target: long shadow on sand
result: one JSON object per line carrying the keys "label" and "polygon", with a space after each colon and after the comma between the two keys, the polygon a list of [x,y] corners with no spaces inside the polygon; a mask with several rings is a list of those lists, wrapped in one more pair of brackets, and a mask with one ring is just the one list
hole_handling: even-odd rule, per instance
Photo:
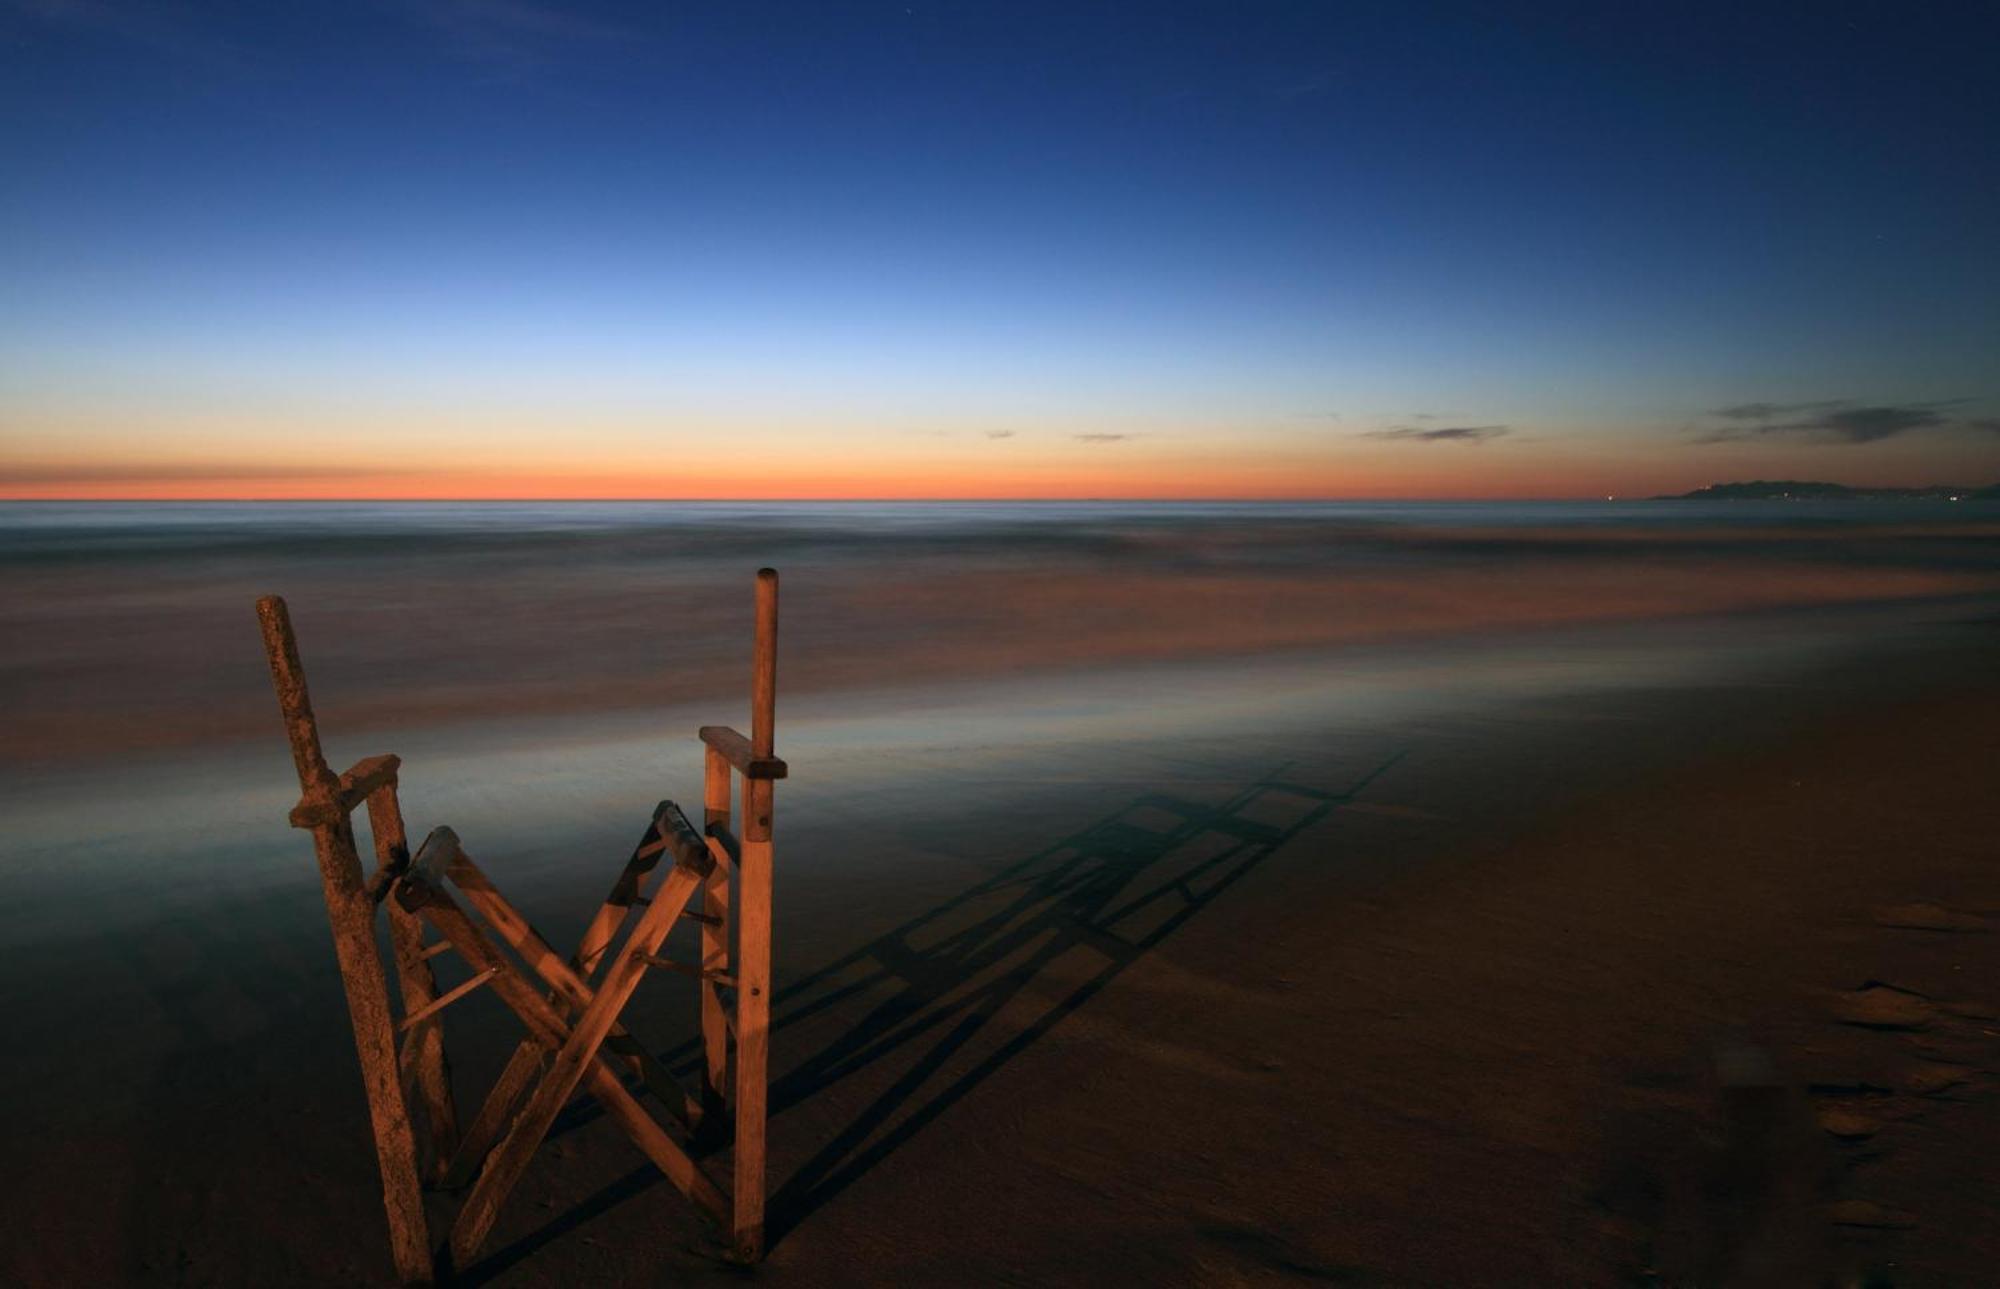
{"label": "long shadow on sand", "polygon": [[[906,1052],[908,1065],[780,1185],[767,1206],[767,1242],[774,1244],[1051,1030],[1289,841],[1356,797],[1400,759],[1398,753],[1341,791],[1331,792],[1287,780],[1283,766],[1215,805],[1167,792],[1145,792],[1122,807],[779,990],[774,997],[772,1029],[782,1032],[872,993],[889,993],[829,1042],[773,1080],[768,1107],[774,1117]],[[463,1282],[480,1283],[661,1180],[649,1164],[635,1170],[467,1271]],[[662,1056],[692,1075],[699,1050],[692,1041]],[[594,1115],[595,1106],[571,1108],[577,1122]]]}

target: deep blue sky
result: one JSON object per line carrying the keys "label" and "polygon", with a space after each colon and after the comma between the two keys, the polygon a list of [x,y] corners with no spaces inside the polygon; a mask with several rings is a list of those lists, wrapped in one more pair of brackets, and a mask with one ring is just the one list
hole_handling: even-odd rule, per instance
{"label": "deep blue sky", "polygon": [[1288,5],[574,5],[487,0],[441,3],[192,5],[0,0],[0,473],[21,482],[275,478],[283,452],[341,434],[388,467],[418,475],[473,452],[546,479],[618,468],[722,482],[717,436],[763,446],[804,475],[846,459],[885,479],[1004,478],[1033,493],[1119,476],[1250,494],[1309,477],[1312,492],[1576,492],[1777,471],[1862,482],[2000,474],[2000,5],[1823,4],[1809,7]]}

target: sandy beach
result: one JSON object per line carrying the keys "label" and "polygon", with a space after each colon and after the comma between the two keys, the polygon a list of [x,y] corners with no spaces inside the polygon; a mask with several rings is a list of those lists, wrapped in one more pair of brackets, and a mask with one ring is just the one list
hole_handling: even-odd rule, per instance
{"label": "sandy beach", "polygon": [[[2000,1251],[1979,1207],[2000,1137],[1993,770],[2000,719],[1992,622],[1964,622],[1954,637],[1767,681],[1647,687],[1255,734],[987,751],[858,746],[867,768],[816,783],[809,754],[786,805],[774,1053],[774,1248],[757,1278],[772,1283],[1582,1283],[1819,1283],[1823,1274],[1887,1269],[1891,1283],[1977,1283]],[[364,1112],[304,846],[276,836],[271,870],[240,886],[197,869],[161,887],[197,887],[145,923],[101,936],[82,894],[71,926],[11,927],[7,1001],[36,1041],[10,1062],[8,1157],[31,1178],[1,1253],[11,1283],[381,1283],[389,1278]],[[512,1285],[736,1280],[677,1194],[581,1104],[544,1152],[468,1282]],[[597,863],[581,863],[543,837],[460,822],[466,842],[561,942],[619,854],[615,834],[572,794],[566,820]],[[477,1095],[515,1034],[499,1007],[469,1003],[452,1016],[462,1098]],[[1937,1011],[1908,1032],[1839,1025],[1837,996],[1871,980],[1924,995]],[[664,984],[633,1015],[675,1057],[690,1055],[690,999]],[[1763,1056],[1779,1084],[1744,1126],[1717,1071],[1744,1050]],[[1881,911],[1918,902],[1977,916],[1976,934],[1884,928]],[[1831,1110],[1855,1115],[1842,1138],[1819,1126]]]}

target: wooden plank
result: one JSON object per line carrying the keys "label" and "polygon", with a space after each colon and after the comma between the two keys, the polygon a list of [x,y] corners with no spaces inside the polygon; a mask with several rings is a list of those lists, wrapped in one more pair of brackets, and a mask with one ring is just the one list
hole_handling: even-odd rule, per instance
{"label": "wooden plank", "polygon": [[[450,1241],[455,1266],[468,1266],[490,1230],[501,1204],[517,1183],[534,1149],[546,1134],[567,1099],[592,1069],[602,1068],[596,1057],[615,1020],[648,969],[637,955],[655,953],[707,871],[678,863],[609,967],[603,986],[569,1033],[552,1066],[482,1170],[453,1226]],[[689,1179],[691,1185],[704,1181],[696,1171]]]}
{"label": "wooden plank", "polygon": [[[700,1100],[702,1129],[710,1136],[720,1136],[727,1107],[729,1029],[728,1014],[716,990],[704,986],[700,991],[700,1024],[704,1053]],[[704,880],[701,889],[701,910],[707,917],[701,936],[701,965],[705,971],[726,972],[730,965],[730,872],[736,857],[729,855],[729,866],[718,863]],[[721,752],[709,746],[704,754],[704,831],[713,842],[718,833],[727,836],[730,822],[732,784],[731,765]]]}
{"label": "wooden plank", "polygon": [[660,812],[657,806],[652,821],[611,891],[586,930],[571,963],[586,980],[594,975],[603,955],[634,905],[644,898],[644,888],[666,849]]}
{"label": "wooden plank", "polygon": [[[402,1059],[413,1075],[417,1102],[424,1107],[428,1152],[427,1178],[434,1184],[442,1182],[459,1145],[459,1131],[441,1020],[433,1020],[403,1039]],[[435,953],[423,945],[421,921],[393,901],[388,908],[393,956],[405,1018],[424,1012],[437,999],[437,987],[430,959]],[[367,795],[368,818],[377,860],[376,875],[397,874],[408,866],[409,857],[396,780],[393,772]],[[380,903],[382,898],[370,885],[370,903]],[[393,763],[393,757],[377,759]]]}
{"label": "wooden plank", "polygon": [[[313,829],[314,847],[338,963],[342,975],[375,1138],[395,1268],[406,1284],[429,1284],[434,1272],[420,1190],[414,1136],[403,1097],[385,976],[374,936],[374,906],[367,895],[351,825],[343,815]],[[332,805],[340,788],[321,751],[304,672],[284,600],[271,595],[256,602],[268,662],[305,802]]]}
{"label": "wooden plank", "polygon": [[428,834],[415,855],[406,866],[406,874],[410,879],[433,887],[442,885],[453,862],[462,855],[462,846],[454,830],[447,826],[437,826]]}
{"label": "wooden plank", "polygon": [[429,1284],[433,1268],[426,1218],[423,1211],[413,1129],[402,1094],[394,1034],[387,999],[387,985],[374,934],[374,906],[363,890],[351,827],[345,819],[314,829],[315,844],[338,961],[349,1001],[350,1018],[363,1075],[382,1179],[395,1265],[405,1284]]}
{"label": "wooden plank", "polygon": [[662,835],[674,857],[677,865],[695,869],[704,875],[711,871],[714,860],[704,836],[695,830],[678,805],[670,801],[661,802],[657,815],[662,831]]}
{"label": "wooden plank", "polygon": [[307,828],[330,820],[334,812],[345,814],[357,808],[378,788],[396,783],[401,759],[391,753],[362,759],[339,777],[335,807],[330,811],[323,803],[302,801],[290,814],[290,821],[294,827]]}
{"label": "wooden plank", "polygon": [[257,600],[256,609],[267,657],[301,788],[307,800],[332,801],[338,792],[338,781],[326,762],[321,749],[307,684],[285,602],[281,597],[269,596]]}
{"label": "wooden plank", "polygon": [[787,778],[788,764],[774,755],[754,753],[752,740],[728,726],[703,726],[698,728],[698,736],[705,745],[723,756],[729,765],[749,779],[773,780]]}
{"label": "wooden plank", "polygon": [[[762,1259],[766,1189],[766,1147],[773,866],[773,781],[746,777],[738,870],[735,1133],[733,1156],[733,1238],[737,1257],[748,1263]],[[777,572],[765,567],[757,572],[752,688],[752,753],[758,757],[774,756],[778,585]]]}
{"label": "wooden plank", "polygon": [[340,776],[340,784],[343,796],[349,798],[357,805],[366,800],[376,789],[396,782],[401,764],[400,758],[392,753],[363,758]]}
{"label": "wooden plank", "polygon": [[470,1183],[514,1117],[514,1111],[530,1086],[546,1065],[550,1049],[531,1037],[518,1046],[464,1134],[445,1171],[442,1183],[443,1189],[458,1190]]}
{"label": "wooden plank", "polygon": [[419,1011],[406,1015],[398,1025],[399,1031],[408,1031],[480,987],[489,983],[496,973],[495,969],[488,969],[475,975],[427,1004]]}

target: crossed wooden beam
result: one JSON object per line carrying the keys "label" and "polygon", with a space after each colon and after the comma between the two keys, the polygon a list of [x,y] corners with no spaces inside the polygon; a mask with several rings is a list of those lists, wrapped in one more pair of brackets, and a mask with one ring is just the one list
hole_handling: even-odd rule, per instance
{"label": "crossed wooden beam", "polygon": [[[757,574],[751,736],[713,725],[699,730],[705,749],[703,828],[698,831],[674,802],[663,801],[574,954],[565,959],[496,888],[447,826],[432,830],[414,858],[409,855],[398,793],[399,758],[372,756],[337,776],[325,761],[287,606],[275,595],[257,601],[258,617],[303,794],[289,821],[312,834],[374,1130],[395,1265],[405,1283],[423,1284],[473,1261],[535,1151],[579,1088],[595,1099],[654,1165],[729,1235],[735,1258],[751,1263],[762,1257],[770,984],[773,784],[788,772],[773,750],[777,574],[766,568]],[[488,986],[528,1031],[469,1126],[460,1134],[442,1028],[443,1009]],[[648,972],[659,967],[698,979],[704,1056],[698,1093],[688,1092],[618,1020]],[[434,1250],[421,1195],[423,1184],[466,1192],[442,1251]],[[375,937],[375,911],[386,906],[402,1014],[394,1017]],[[660,955],[669,932],[689,918],[700,924],[700,961],[682,963]],[[684,1143],[732,1144],[728,1189],[712,1181]],[[440,994],[431,962],[445,952],[456,952],[472,972],[464,982]],[[377,865],[364,878],[350,815],[365,804]],[[680,1139],[639,1103],[638,1092],[651,1093],[667,1111]],[[742,777],[743,835],[732,832],[733,777]]]}

